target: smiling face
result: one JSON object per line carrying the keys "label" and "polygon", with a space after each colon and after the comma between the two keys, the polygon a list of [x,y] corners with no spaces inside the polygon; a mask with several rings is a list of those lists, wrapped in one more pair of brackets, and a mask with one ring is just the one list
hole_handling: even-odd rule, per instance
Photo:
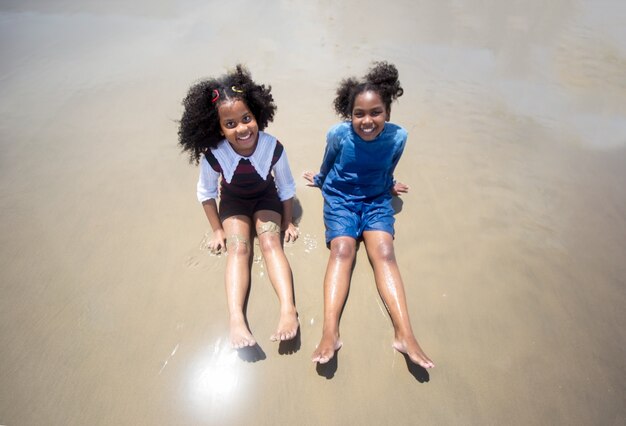
{"label": "smiling face", "polygon": [[388,112],[379,94],[373,91],[366,91],[359,94],[355,97],[352,113],[352,126],[357,135],[366,141],[370,141],[376,138],[382,132],[385,123],[388,119]]}
{"label": "smiling face", "polygon": [[259,130],[258,125],[254,116],[244,102],[240,100],[233,100],[224,102],[218,106],[221,130],[224,136],[239,155],[246,157],[251,156],[257,145]]}

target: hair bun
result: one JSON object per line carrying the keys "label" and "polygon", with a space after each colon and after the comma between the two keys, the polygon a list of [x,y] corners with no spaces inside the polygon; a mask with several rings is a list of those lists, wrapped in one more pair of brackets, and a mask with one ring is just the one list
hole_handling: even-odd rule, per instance
{"label": "hair bun", "polygon": [[398,82],[399,75],[397,69],[394,65],[384,61],[375,62],[368,73],[365,77],[365,81],[375,84],[393,85]]}
{"label": "hair bun", "polygon": [[374,63],[373,66],[365,77],[365,81],[372,84],[385,87],[391,94],[393,98],[397,98],[404,93],[399,81],[399,74],[397,69],[394,65],[384,61],[379,61]]}

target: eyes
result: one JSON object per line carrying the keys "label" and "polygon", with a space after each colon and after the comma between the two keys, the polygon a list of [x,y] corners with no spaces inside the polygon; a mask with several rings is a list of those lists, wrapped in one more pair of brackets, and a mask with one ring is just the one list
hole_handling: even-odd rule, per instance
{"label": "eyes", "polygon": [[[366,111],[358,109],[353,110],[353,117],[358,118],[362,118],[366,116],[364,115],[367,115]],[[376,109],[369,111],[369,115],[372,117],[377,117],[383,114],[385,110],[381,109]]]}
{"label": "eyes", "polygon": [[[232,120],[227,120],[223,122],[223,127],[228,129],[232,129],[236,128],[238,124],[236,121]],[[248,124],[253,121],[253,117],[251,115],[247,114],[241,118],[241,122],[245,124]]]}

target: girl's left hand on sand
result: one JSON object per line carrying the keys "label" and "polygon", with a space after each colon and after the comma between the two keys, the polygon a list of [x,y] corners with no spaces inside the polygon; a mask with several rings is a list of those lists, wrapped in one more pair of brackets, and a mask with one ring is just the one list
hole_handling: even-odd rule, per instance
{"label": "girl's left hand on sand", "polygon": [[299,235],[299,231],[297,227],[290,223],[285,230],[284,238],[284,242],[288,243],[291,242],[295,242],[297,239]]}

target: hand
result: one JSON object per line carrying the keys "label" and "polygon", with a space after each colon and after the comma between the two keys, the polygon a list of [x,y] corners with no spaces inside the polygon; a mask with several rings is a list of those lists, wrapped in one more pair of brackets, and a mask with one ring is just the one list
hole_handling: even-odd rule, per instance
{"label": "hand", "polygon": [[307,186],[316,187],[314,180],[315,173],[309,171],[305,171],[302,175],[303,178],[308,181]]}
{"label": "hand", "polygon": [[284,226],[284,242],[286,243],[290,242],[294,242],[298,239],[299,232],[297,228],[293,223],[290,223],[286,225],[288,226]]}
{"label": "hand", "polygon": [[391,194],[394,196],[399,196],[404,193],[408,193],[409,187],[409,186],[403,183],[399,182],[395,182],[391,190]]}
{"label": "hand", "polygon": [[208,243],[208,249],[211,254],[220,254],[226,251],[226,244],[224,232],[221,228],[220,230],[214,231],[211,239]]}

